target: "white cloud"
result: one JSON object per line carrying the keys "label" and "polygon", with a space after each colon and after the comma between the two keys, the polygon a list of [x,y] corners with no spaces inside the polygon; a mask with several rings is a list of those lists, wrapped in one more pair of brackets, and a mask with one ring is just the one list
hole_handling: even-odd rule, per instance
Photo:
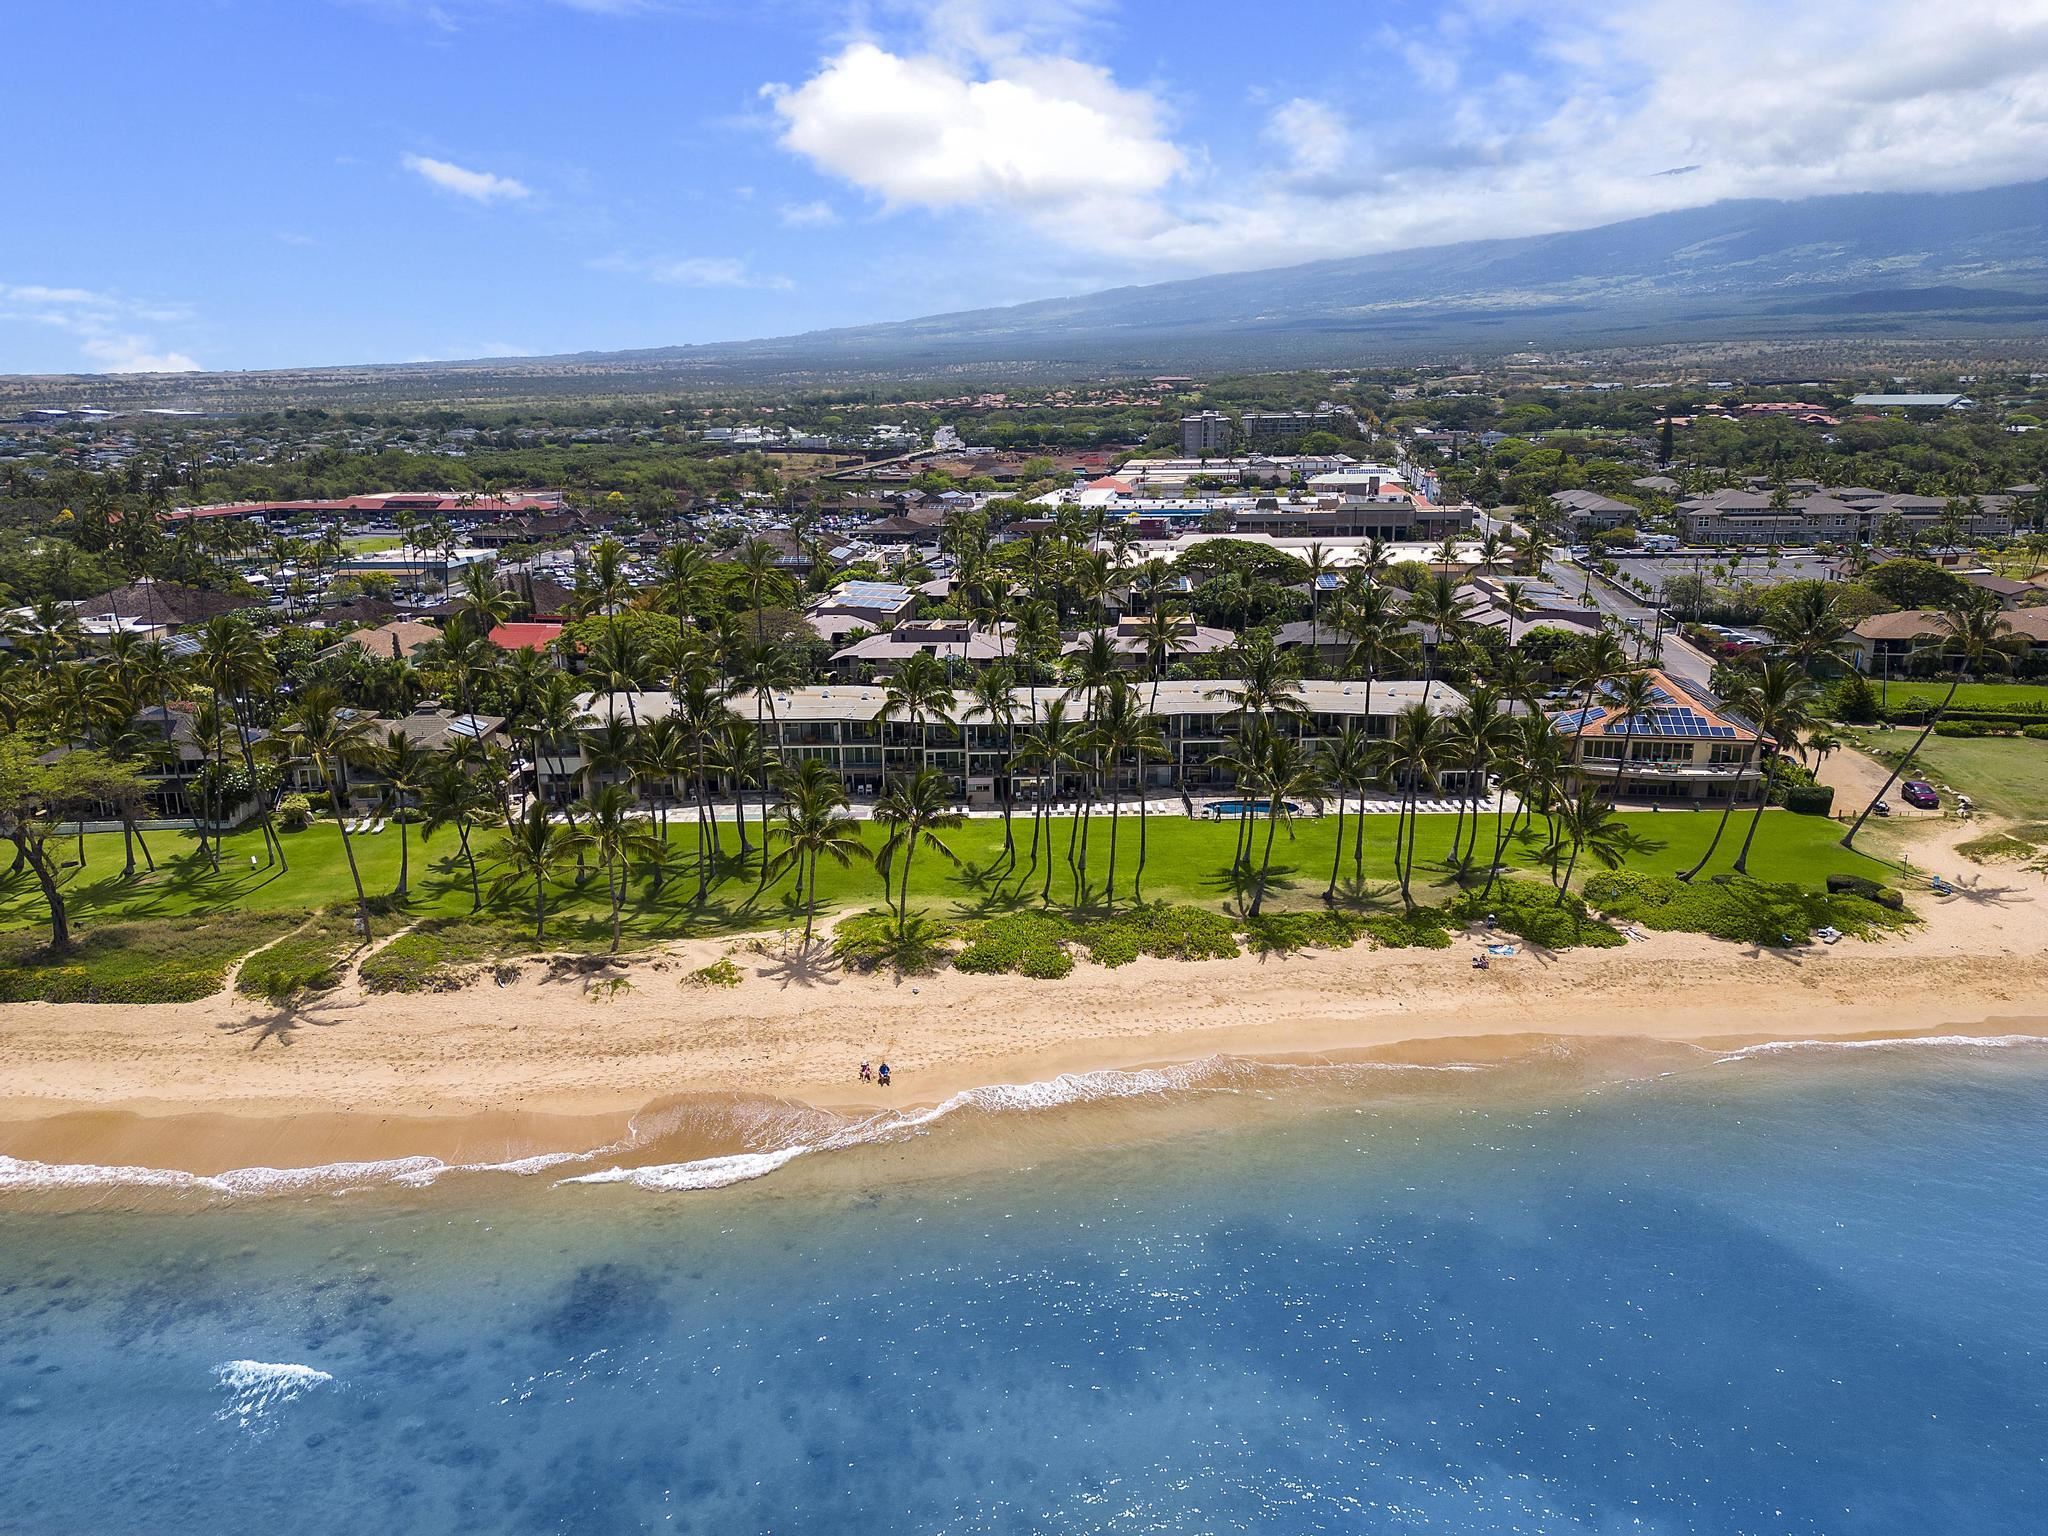
{"label": "white cloud", "polygon": [[756,289],[788,290],[794,286],[786,276],[757,273],[743,259],[731,257],[640,258],[620,255],[592,259],[587,265],[597,270],[631,273],[663,285],[699,288]]}
{"label": "white cloud", "polygon": [[869,41],[851,43],[799,86],[766,86],[763,93],[781,123],[780,143],[818,167],[876,196],[887,207],[1010,209],[1053,224],[1071,221],[1125,222],[1130,207],[1160,194],[1186,164],[1185,154],[1163,134],[1161,109],[1148,93],[1119,86],[1107,70],[1071,58],[992,45],[981,38],[974,53],[897,54]]}
{"label": "white cloud", "polygon": [[1272,111],[1263,134],[1288,158],[1292,170],[1303,176],[1323,176],[1340,170],[1351,153],[1351,129],[1343,113],[1323,102],[1307,98],[1294,98]]}
{"label": "white cloud", "polygon": [[861,40],[825,58],[802,84],[765,88],[785,148],[892,209],[982,210],[1137,277],[1226,270],[1467,239],[1577,228],[1735,197],[1793,198],[1846,191],[1967,189],[2048,176],[2048,5],[1996,0],[1728,0],[1704,9],[1691,0],[1446,0],[1423,26],[1379,29],[1374,96],[1399,86],[1401,109],[1374,115],[1367,133],[1326,101],[1305,94],[1272,110],[1251,143],[1231,142],[1234,124],[1216,123],[1217,144],[1171,134],[1160,99],[1075,56],[1066,23],[1006,34],[969,0],[935,0],[916,49]]}
{"label": "white cloud", "polygon": [[829,203],[821,199],[808,202],[785,204],[779,209],[779,217],[782,224],[788,227],[822,227],[839,223],[839,216]]}
{"label": "white cloud", "polygon": [[97,371],[120,374],[179,372],[200,371],[200,364],[185,353],[154,350],[154,343],[148,338],[130,333],[87,339],[82,348],[87,357],[100,366]]}
{"label": "white cloud", "polygon": [[78,287],[0,282],[0,322],[30,323],[75,337],[84,371],[123,373],[195,371],[201,367],[190,355],[163,347],[156,338],[137,329],[138,325],[183,324],[194,317],[186,306],[136,302],[117,295]]}
{"label": "white cloud", "polygon": [[406,152],[401,158],[401,165],[437,187],[461,197],[481,203],[521,200],[531,196],[531,189],[516,179],[467,168],[442,160]]}

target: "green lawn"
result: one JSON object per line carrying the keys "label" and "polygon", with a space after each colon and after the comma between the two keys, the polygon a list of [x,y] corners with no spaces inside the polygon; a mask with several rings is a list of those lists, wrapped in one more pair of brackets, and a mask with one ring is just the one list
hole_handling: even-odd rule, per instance
{"label": "green lawn", "polygon": [[[2048,712],[2048,685],[2020,682],[1965,682],[1958,686],[1952,706],[1959,709],[2036,710]],[[1940,704],[1948,692],[1948,683],[1940,680],[1892,681],[1877,686],[1880,697],[1889,708],[1896,709],[1917,704]]]}
{"label": "green lawn", "polygon": [[[160,869],[132,883],[121,882],[119,834],[87,837],[88,867],[70,874],[67,890],[74,925],[221,913],[302,912],[352,900],[352,888],[336,829],[322,825],[285,837],[290,872],[249,866],[262,841],[254,831],[230,837],[218,875],[197,857],[190,839],[161,833],[152,839]],[[912,903],[951,916],[980,916],[1033,904],[1049,866],[1055,905],[1073,897],[1065,856],[1070,821],[1053,823],[1050,858],[1042,848],[1037,876],[994,883],[984,876],[1000,851],[1003,827],[997,820],[977,820],[944,835],[962,867],[922,852],[913,867]],[[757,897],[752,864],[746,873],[726,870],[704,909],[693,904],[695,873],[680,867],[660,894],[637,882],[624,916],[633,935],[650,937],[760,930],[802,919],[785,878]],[[1234,828],[1159,816],[1151,819],[1144,897],[1219,907],[1233,895],[1228,873]],[[1819,886],[1830,872],[1849,871],[1883,878],[1884,865],[1834,845],[1841,829],[1829,820],[1773,811],[1765,813],[1749,868],[1760,879]],[[1317,906],[1329,873],[1333,817],[1278,832],[1268,908]],[[412,890],[402,912],[377,917],[380,931],[411,918],[468,914],[471,896],[453,837],[444,833],[425,849],[412,840]],[[1673,811],[1630,814],[1622,818],[1639,843],[1626,865],[1647,872],[1672,872],[1689,866],[1712,836],[1715,814]],[[1453,890],[1445,860],[1455,817],[1431,816],[1421,819],[1415,881],[1418,902],[1438,903]],[[1379,907],[1392,900],[1394,816],[1365,818],[1365,888],[1348,893],[1365,905]],[[879,905],[882,884],[870,865],[820,871],[820,912]],[[371,897],[388,897],[395,885],[399,851],[395,828],[354,841]],[[572,929],[607,917],[601,878],[551,893],[551,925]],[[0,930],[40,925],[45,914],[35,883],[24,875],[0,882]],[[1137,853],[1138,822],[1126,816],[1118,842],[1119,900],[1128,902]],[[1097,817],[1091,830],[1090,875],[1099,886],[1108,864],[1108,823]],[[1711,869],[1729,868],[1747,822],[1736,816]],[[1513,844],[1511,862],[1541,872],[1534,844]],[[1019,819],[1020,870],[1028,865],[1029,823]],[[690,835],[686,824],[674,831],[679,856]],[[1346,828],[1345,885],[1349,884],[1351,819]],[[736,845],[732,827],[722,828],[729,852]],[[1984,748],[2022,743],[1942,743]],[[506,907],[512,919],[531,909]],[[2046,759],[2040,743],[2023,744]]]}
{"label": "green lawn", "polygon": [[[2016,737],[1947,737],[1931,735],[1908,774],[1968,794],[1982,809],[2020,822],[2048,821],[2048,742]],[[1868,744],[1868,749],[1890,767],[1895,755],[1904,752],[1920,732],[1912,729],[1878,729],[1854,732],[1855,738]]]}
{"label": "green lawn", "polygon": [[402,540],[397,535],[352,535],[344,538],[342,542],[345,549],[354,554],[374,554],[400,549]]}

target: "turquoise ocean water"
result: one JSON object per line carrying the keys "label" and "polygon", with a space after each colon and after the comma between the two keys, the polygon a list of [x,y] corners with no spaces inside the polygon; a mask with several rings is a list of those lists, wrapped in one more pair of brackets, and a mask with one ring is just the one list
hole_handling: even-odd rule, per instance
{"label": "turquoise ocean water", "polygon": [[451,1174],[424,1188],[36,1192],[20,1166],[0,1204],[0,1533],[889,1532],[2021,1533],[2048,1530],[2048,1045],[1795,1048],[1726,1060],[1619,1064],[1571,1055],[1467,1072],[1234,1067],[970,1105],[897,1136],[786,1160],[766,1176],[707,1191],[671,1171],[613,1183],[560,1183],[561,1172]]}

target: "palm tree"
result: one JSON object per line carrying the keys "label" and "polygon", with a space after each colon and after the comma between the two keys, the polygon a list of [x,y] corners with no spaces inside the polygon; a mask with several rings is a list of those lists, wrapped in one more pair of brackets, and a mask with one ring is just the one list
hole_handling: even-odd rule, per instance
{"label": "palm tree", "polygon": [[1394,861],[1405,907],[1412,908],[1411,879],[1415,852],[1416,798],[1423,788],[1435,789],[1448,734],[1442,718],[1419,702],[1402,710],[1394,719],[1390,735],[1380,749],[1381,774],[1402,797],[1397,816]]}
{"label": "palm tree", "polygon": [[919,771],[929,770],[929,752],[923,743],[923,726],[931,720],[953,723],[954,692],[944,666],[928,653],[920,651],[910,655],[884,685],[884,702],[873,718],[883,733],[883,769],[885,793],[890,782],[887,731],[889,721],[901,718],[918,730]]}
{"label": "palm tree", "polygon": [[1618,804],[1633,739],[1639,723],[1647,719],[1648,712],[1662,693],[1647,672],[1631,670],[1623,673],[1611,681],[1608,696],[1609,706],[1615,711],[1607,728],[1608,736],[1618,738],[1620,748],[1608,798],[1610,804]]}
{"label": "palm tree", "polygon": [[581,862],[582,833],[551,819],[544,804],[536,798],[510,828],[494,861],[500,872],[492,887],[492,900],[530,881],[533,890],[536,942],[544,941],[548,882],[558,878],[572,853]]}
{"label": "palm tree", "polygon": [[1348,798],[1355,794],[1362,797],[1357,819],[1361,829],[1365,816],[1362,795],[1375,769],[1375,745],[1367,729],[1361,722],[1354,720],[1345,723],[1326,748],[1322,763],[1325,779],[1336,797],[1337,815],[1330,877],[1324,896],[1325,902],[1334,902],[1344,847],[1344,819]]}
{"label": "palm tree", "polygon": [[[1606,868],[1618,868],[1629,835],[1613,805],[1602,800],[1594,786],[1587,785],[1575,797],[1564,800],[1557,809],[1558,837],[1547,852],[1557,886],[1556,904],[1563,904],[1581,853],[1589,853]],[[1568,845],[1570,852],[1561,880],[1557,875],[1557,861]]]}
{"label": "palm tree", "polygon": [[963,818],[951,808],[945,775],[923,767],[912,776],[895,782],[875,805],[874,822],[887,830],[884,842],[874,855],[877,869],[884,879],[886,893],[894,866],[900,857],[902,870],[900,895],[895,904],[899,919],[898,936],[905,934],[912,865],[919,847],[930,849],[957,865],[959,860],[937,834],[962,824]]}
{"label": "palm tree", "polygon": [[1965,678],[1993,666],[2010,667],[2015,640],[2013,626],[1992,597],[1982,593],[1952,606],[1936,618],[1937,637],[1923,650],[1955,659],[1956,670],[1946,693],[1907,753],[1903,756],[1842,839],[1841,847],[1853,848],[1855,838],[1878,801],[1882,800],[1933,732]]}
{"label": "palm tree", "polygon": [[1070,829],[1069,862],[1075,878],[1075,906],[1080,907],[1087,884],[1087,871],[1092,803],[1096,789],[1103,783],[1102,749],[1099,734],[1094,729],[1104,691],[1120,674],[1120,660],[1106,630],[1098,628],[1089,634],[1082,648],[1067,660],[1071,681],[1066,696],[1070,699],[1081,695],[1090,725],[1090,758],[1082,777],[1081,813]]}
{"label": "palm tree", "polygon": [[1139,879],[1141,883],[1145,851],[1145,823],[1144,762],[1149,758],[1156,759],[1165,755],[1165,747],[1155,719],[1145,712],[1129,680],[1120,674],[1111,678],[1099,699],[1093,730],[1096,747],[1106,765],[1111,792],[1111,821],[1106,893],[1107,904],[1113,909],[1115,901],[1118,822],[1121,800],[1118,794],[1121,764],[1127,755],[1132,759],[1136,771],[1141,829]]}
{"label": "palm tree", "polygon": [[1761,815],[1770,797],[1771,782],[1779,755],[1787,750],[1798,751],[1801,736],[1811,721],[1811,710],[1819,692],[1802,669],[1782,664],[1774,671],[1768,667],[1734,696],[1734,706],[1752,720],[1766,756],[1755,811],[1733,867],[1737,873],[1746,873],[1747,861]]}
{"label": "palm tree", "polygon": [[[666,848],[668,841],[668,816],[677,784],[689,776],[694,761],[690,735],[680,714],[671,713],[646,723],[632,744],[629,768],[633,780],[642,786],[643,794],[651,790],[656,809],[659,839]],[[656,865],[656,882],[658,890],[663,866]]]}
{"label": "palm tree", "polygon": [[473,898],[472,913],[481,909],[484,900],[472,838],[473,831],[503,808],[493,781],[500,775],[492,763],[475,772],[450,753],[436,761],[425,782],[421,803],[424,814],[421,831],[423,845],[442,827],[453,827],[457,832],[460,854],[468,869]]}
{"label": "palm tree", "polygon": [[1296,801],[1309,801],[1321,808],[1324,780],[1315,754],[1304,747],[1298,738],[1270,729],[1259,732],[1259,746],[1250,759],[1254,770],[1253,792],[1267,803],[1267,834],[1249,908],[1249,916],[1258,917],[1266,893],[1276,833],[1283,822],[1291,825]]}
{"label": "palm tree", "polygon": [[394,894],[401,900],[408,894],[409,878],[408,801],[417,799],[433,765],[435,756],[406,734],[402,728],[389,727],[382,739],[358,748],[364,765],[384,780],[384,798],[400,831],[401,865]]}
{"label": "palm tree", "polygon": [[628,785],[617,783],[600,786],[582,802],[586,838],[607,880],[611,917],[611,953],[618,953],[622,937],[622,909],[635,861],[657,861],[661,855],[660,842],[635,815],[635,796]]}
{"label": "palm tree", "polygon": [[[1731,690],[1726,702],[1736,712],[1754,720],[1765,711],[1775,711],[1790,703],[1799,689],[1806,686],[1803,673],[1791,660],[1774,658],[1765,661],[1761,669],[1746,676],[1741,687]],[[1696,862],[1676,877],[1682,882],[1690,882],[1702,872],[1716,852],[1742,792],[1744,780],[1767,745],[1761,733],[1752,741],[1746,742],[1711,839]],[[1768,788],[1760,790],[1761,798],[1768,800]]]}
{"label": "palm tree", "polygon": [[1001,858],[1005,869],[1015,864],[1015,848],[1012,815],[1013,809],[1012,776],[1015,772],[1017,708],[1010,666],[1000,661],[977,672],[969,686],[973,701],[962,716],[963,722],[986,721],[991,727],[1002,730],[1004,741],[1001,804],[1004,832],[1004,842]]}
{"label": "palm tree", "polygon": [[367,722],[341,706],[337,693],[323,685],[311,688],[301,696],[287,721],[286,741],[296,758],[313,763],[328,793],[356,893],[358,924],[365,939],[371,934],[366,892],[354,851],[345,810],[343,763],[361,742]]}
{"label": "palm tree", "polygon": [[1505,636],[1509,648],[1514,645],[1516,624],[1527,620],[1535,609],[1527,594],[1527,584],[1510,580],[1501,583],[1499,604],[1507,620]]}
{"label": "palm tree", "polygon": [[1141,617],[1136,638],[1142,648],[1151,685],[1149,710],[1156,714],[1159,685],[1170,665],[1173,657],[1186,649],[1191,642],[1186,619],[1183,613],[1172,605],[1161,602],[1154,605]]}
{"label": "palm tree", "polygon": [[[1452,862],[1462,871],[1468,868],[1479,843],[1481,831],[1481,801],[1486,791],[1491,763],[1505,745],[1511,730],[1511,717],[1503,711],[1499,694],[1486,684],[1474,684],[1464,705],[1449,717],[1445,728],[1447,761],[1464,765],[1466,794],[1460,796],[1451,849]],[[1468,805],[1471,818],[1471,841],[1469,849],[1462,848],[1462,836]]]}
{"label": "palm tree", "polygon": [[1026,733],[1019,745],[1020,758],[1040,766],[1046,786],[1034,806],[1031,867],[1036,869],[1039,856],[1040,816],[1045,818],[1046,868],[1040,900],[1048,900],[1052,873],[1050,816],[1052,803],[1057,798],[1063,770],[1085,763],[1086,726],[1068,717],[1066,700],[1059,698],[1049,700],[1032,730]]}
{"label": "palm tree", "polygon": [[[1548,818],[1563,779],[1566,754],[1564,740],[1545,715],[1537,712],[1514,719],[1501,786],[1502,793],[1496,807],[1496,835],[1494,852],[1482,896],[1489,895],[1502,870],[1505,851],[1519,821],[1533,826],[1534,814],[1540,809]],[[1512,820],[1505,815],[1506,794],[1511,790],[1518,798],[1518,808]]]}
{"label": "palm tree", "polygon": [[796,872],[799,897],[805,902],[804,940],[807,946],[812,938],[817,901],[817,871],[820,858],[830,858],[842,868],[850,866],[855,855],[868,852],[859,822],[844,813],[850,805],[841,779],[825,764],[815,760],[803,760],[782,780],[783,801],[775,834],[784,847],[775,860],[777,874],[792,867]]}
{"label": "palm tree", "polygon": [[518,611],[519,599],[511,590],[498,582],[493,565],[486,561],[463,567],[460,578],[460,595],[449,624],[449,638],[465,637],[481,641]]}
{"label": "palm tree", "polygon": [[288,871],[282,845],[273,825],[270,797],[260,789],[255,761],[249,699],[275,690],[278,679],[269,651],[251,623],[238,612],[209,620],[201,632],[197,668],[228,708],[252,793],[257,797],[267,856],[277,864],[281,872]]}
{"label": "palm tree", "polygon": [[1435,571],[1411,595],[1403,610],[1407,620],[1423,625],[1425,637],[1423,705],[1430,701],[1438,659],[1454,646],[1466,622],[1464,610],[1459,598],[1457,580],[1447,572]]}

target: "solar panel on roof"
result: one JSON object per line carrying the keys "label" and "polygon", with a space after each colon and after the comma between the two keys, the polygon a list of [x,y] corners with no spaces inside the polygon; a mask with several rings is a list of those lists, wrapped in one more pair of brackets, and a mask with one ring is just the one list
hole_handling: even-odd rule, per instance
{"label": "solar panel on roof", "polygon": [[1703,739],[1732,738],[1736,733],[1734,729],[1690,708],[1681,706],[1657,706],[1647,711],[1616,722],[1610,729],[1610,734]]}
{"label": "solar panel on roof", "polygon": [[1565,712],[1553,718],[1553,726],[1560,731],[1576,732],[1584,726],[1602,718],[1607,713],[1604,708],[1595,707]]}

